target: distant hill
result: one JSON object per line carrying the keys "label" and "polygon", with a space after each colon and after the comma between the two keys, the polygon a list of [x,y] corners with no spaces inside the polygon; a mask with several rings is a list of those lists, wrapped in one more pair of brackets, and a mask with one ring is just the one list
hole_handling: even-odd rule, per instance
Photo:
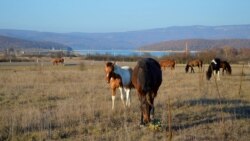
{"label": "distant hill", "polygon": [[219,39],[250,39],[250,25],[227,25],[223,26],[176,26],[164,28],[160,28],[147,30],[133,31],[127,32],[105,33],[60,33],[42,32],[22,30],[16,30],[0,29],[0,35],[6,36],[28,40],[37,41],[46,41],[55,42],[69,46],[75,49],[135,49],[143,46],[160,42],[165,41],[177,40],[190,39],[210,39],[214,40]]}
{"label": "distant hill", "polygon": [[185,50],[187,44],[188,49],[190,50],[201,51],[199,50],[209,49],[211,48],[229,46],[235,48],[250,48],[250,39],[219,39],[215,40],[201,39],[188,39],[186,40],[167,41],[166,41],[154,44],[142,46],[140,49],[145,50],[156,50],[160,51],[165,50]]}
{"label": "distant hill", "polygon": [[21,39],[11,37],[1,36],[0,37],[0,50],[6,49],[9,48],[17,49],[21,50],[29,50],[34,49],[32,50],[40,49],[44,49],[49,50],[53,49],[58,50],[72,50],[72,48],[68,46],[53,42],[47,41],[32,41]]}

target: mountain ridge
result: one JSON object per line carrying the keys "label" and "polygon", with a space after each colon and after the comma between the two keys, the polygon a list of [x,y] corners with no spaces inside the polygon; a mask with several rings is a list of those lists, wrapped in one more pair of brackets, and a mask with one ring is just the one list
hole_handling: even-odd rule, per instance
{"label": "mountain ridge", "polygon": [[250,39],[250,23],[245,25],[232,25],[210,26],[197,25],[191,26],[174,26],[163,28],[157,28],[145,30],[133,31],[121,32],[99,33],[72,32],[66,33],[42,32],[38,31],[26,30],[0,29],[0,35],[6,36],[28,40],[37,41],[48,41],[55,42],[69,46],[75,49],[137,49],[143,46],[158,43],[164,41],[176,40],[191,39]]}
{"label": "mountain ridge", "polygon": [[42,49],[49,50],[53,49],[58,50],[65,50],[69,51],[73,49],[72,48],[68,46],[53,42],[49,41],[33,41],[17,38],[5,36],[0,35],[0,50],[5,50],[3,49],[11,48],[21,50],[29,50],[34,49],[32,50]]}
{"label": "mountain ridge", "polygon": [[250,48],[250,39],[186,39],[182,40],[179,40],[165,41],[153,44],[143,46],[139,49],[144,50],[154,50],[158,51],[175,50],[185,50],[187,46],[188,51],[189,50],[196,51],[200,51],[208,49],[217,48],[229,47],[234,48]]}

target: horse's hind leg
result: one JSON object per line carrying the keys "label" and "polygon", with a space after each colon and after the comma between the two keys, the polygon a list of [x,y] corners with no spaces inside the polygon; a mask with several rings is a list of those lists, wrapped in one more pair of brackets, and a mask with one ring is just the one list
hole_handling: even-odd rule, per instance
{"label": "horse's hind leg", "polygon": [[129,107],[130,107],[130,89],[129,88],[125,88],[126,98],[126,106]]}
{"label": "horse's hind leg", "polygon": [[122,87],[119,87],[120,92],[121,96],[121,98],[124,108],[125,106],[124,99],[124,95],[123,92],[124,91]]}

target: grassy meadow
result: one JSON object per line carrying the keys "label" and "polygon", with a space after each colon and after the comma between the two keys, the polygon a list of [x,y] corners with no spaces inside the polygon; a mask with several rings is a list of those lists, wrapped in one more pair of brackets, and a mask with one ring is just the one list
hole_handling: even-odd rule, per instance
{"label": "grassy meadow", "polygon": [[[67,58],[64,65],[53,66],[49,63],[40,64],[30,63],[0,63],[0,141],[4,140],[17,141],[21,140],[32,141],[55,140],[118,141],[130,141],[139,140],[144,141],[161,140],[184,141],[248,141],[250,136],[250,67],[246,65],[242,73],[242,65],[232,64],[232,76],[227,75],[221,76],[221,80],[216,82],[214,78],[207,82],[204,72],[198,73],[198,68],[195,68],[196,74],[187,73],[184,72],[185,64],[177,64],[176,69],[172,72],[168,69],[163,72],[163,81],[155,101],[155,118],[161,122],[161,127],[154,129],[147,127],[139,128],[140,116],[140,103],[136,91],[132,90],[131,94],[132,99],[130,109],[124,109],[120,99],[120,94],[117,89],[117,92],[114,111],[111,110],[111,90],[105,80],[104,67],[105,62],[99,61],[87,61]],[[118,62],[119,65],[127,65],[133,68],[137,62]],[[204,70],[206,71],[208,65],[205,65]]]}

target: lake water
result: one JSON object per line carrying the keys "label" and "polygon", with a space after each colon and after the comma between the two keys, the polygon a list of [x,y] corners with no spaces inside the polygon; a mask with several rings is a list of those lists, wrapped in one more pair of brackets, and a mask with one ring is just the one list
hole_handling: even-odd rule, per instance
{"label": "lake water", "polygon": [[76,50],[76,52],[80,53],[82,55],[104,55],[121,56],[142,56],[147,55],[147,56],[149,55],[157,57],[160,57],[169,55],[173,52],[163,51],[145,51],[129,50]]}

